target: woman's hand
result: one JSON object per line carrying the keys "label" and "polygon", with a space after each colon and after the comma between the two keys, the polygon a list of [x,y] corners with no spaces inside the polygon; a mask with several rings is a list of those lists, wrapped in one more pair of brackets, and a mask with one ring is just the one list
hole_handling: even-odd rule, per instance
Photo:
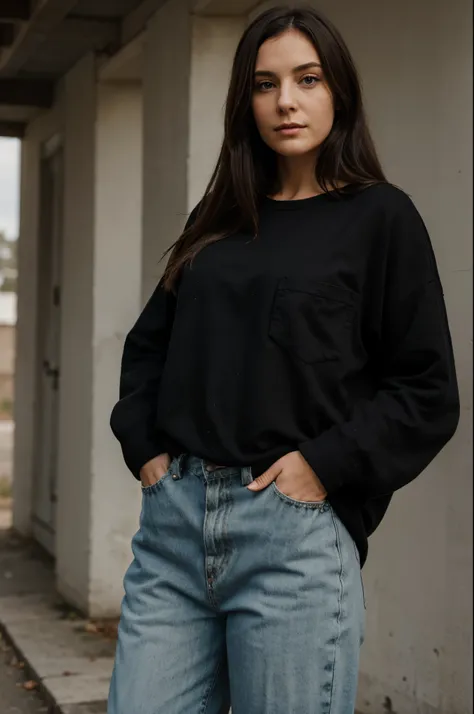
{"label": "woman's hand", "polygon": [[163,453],[147,462],[140,470],[140,479],[143,487],[149,487],[156,483],[166,474],[169,469],[171,462],[170,456],[166,453]]}
{"label": "woman's hand", "polygon": [[325,500],[327,492],[315,473],[299,451],[295,451],[287,454],[274,463],[268,470],[254,480],[247,488],[253,491],[261,491],[274,481],[280,491],[291,498],[299,501],[316,502]]}

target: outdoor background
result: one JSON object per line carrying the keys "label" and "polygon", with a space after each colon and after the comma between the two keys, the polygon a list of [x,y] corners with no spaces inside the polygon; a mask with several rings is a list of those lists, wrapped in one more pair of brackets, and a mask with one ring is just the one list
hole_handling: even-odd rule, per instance
{"label": "outdoor background", "polygon": [[19,175],[20,141],[16,139],[0,138],[0,522],[1,526],[8,525],[10,518],[10,504],[13,446],[14,351],[15,345],[16,302],[16,288],[17,268],[16,263],[18,231],[19,199]]}
{"label": "outdoor background", "polygon": [[[19,144],[12,139],[0,139],[0,520],[0,631],[21,655],[17,670],[14,655],[0,643],[0,714],[31,714],[24,706],[34,688],[54,702],[58,714],[104,714],[115,646],[114,634],[123,594],[123,575],[132,557],[130,542],[139,525],[141,490],[125,466],[120,448],[109,427],[110,412],[116,402],[121,358],[126,335],[162,274],[161,255],[178,236],[210,177],[223,134],[223,110],[233,56],[242,31],[259,12],[278,2],[250,0],[0,0],[0,136],[21,138],[21,178]],[[361,659],[357,710],[363,714],[472,714],[472,488],[472,182],[473,68],[472,2],[468,0],[361,0],[309,0],[335,23],[347,41],[361,75],[371,130],[387,177],[410,195],[426,223],[436,255],[448,313],[461,397],[461,420],[455,436],[419,478],[396,493],[385,518],[370,540],[370,554],[363,573],[367,607],[367,631]]]}

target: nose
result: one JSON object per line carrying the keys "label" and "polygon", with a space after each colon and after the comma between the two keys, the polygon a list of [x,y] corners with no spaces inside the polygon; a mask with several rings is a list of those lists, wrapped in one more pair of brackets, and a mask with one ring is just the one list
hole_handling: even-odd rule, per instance
{"label": "nose", "polygon": [[278,99],[278,108],[281,113],[284,114],[296,109],[296,100],[295,96],[294,87],[289,83],[282,83],[279,94]]}

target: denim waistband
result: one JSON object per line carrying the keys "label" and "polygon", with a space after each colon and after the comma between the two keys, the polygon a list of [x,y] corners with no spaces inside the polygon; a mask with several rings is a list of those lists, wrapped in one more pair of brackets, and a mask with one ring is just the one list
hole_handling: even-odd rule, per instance
{"label": "denim waistband", "polygon": [[206,482],[222,478],[240,478],[242,485],[247,486],[254,480],[251,467],[223,466],[215,465],[210,462],[190,454],[182,454],[173,459],[172,465],[173,469],[177,474],[178,478],[182,478],[185,471],[190,471],[199,477],[203,478]]}

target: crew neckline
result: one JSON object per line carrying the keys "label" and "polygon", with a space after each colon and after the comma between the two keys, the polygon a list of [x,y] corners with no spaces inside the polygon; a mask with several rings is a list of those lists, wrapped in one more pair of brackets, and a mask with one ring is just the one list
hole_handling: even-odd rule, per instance
{"label": "crew neckline", "polygon": [[[331,196],[338,193],[338,189],[334,189],[328,192],[324,192],[302,199],[294,199],[280,200],[271,198],[267,196],[264,199],[264,204],[276,210],[299,210],[308,208],[320,200]],[[339,194],[343,196],[344,192]]]}

